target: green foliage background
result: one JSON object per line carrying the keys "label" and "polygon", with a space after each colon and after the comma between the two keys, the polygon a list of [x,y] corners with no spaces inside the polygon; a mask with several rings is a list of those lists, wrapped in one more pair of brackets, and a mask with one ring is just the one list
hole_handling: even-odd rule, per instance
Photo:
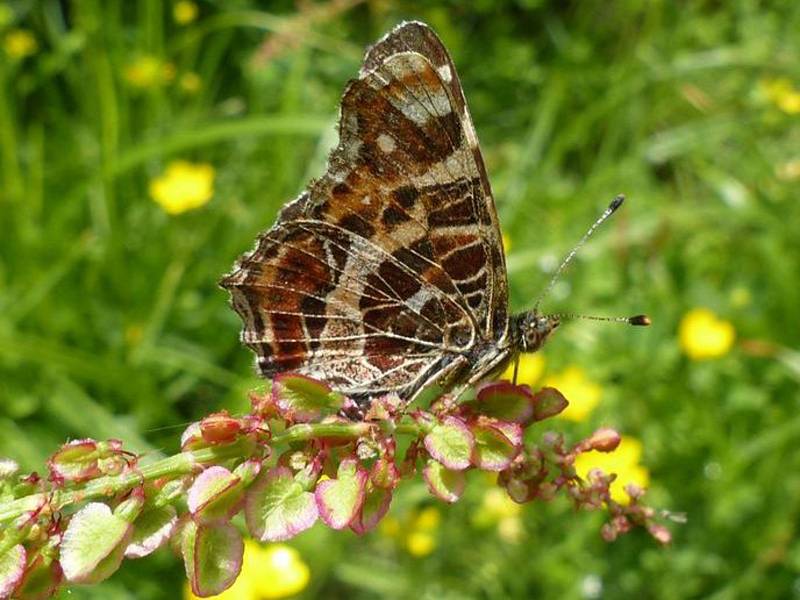
{"label": "green foliage background", "polygon": [[[256,385],[249,353],[236,341],[240,325],[215,281],[272,221],[278,208],[323,169],[343,84],[357,72],[363,48],[403,18],[423,18],[438,30],[455,57],[488,164],[504,230],[513,242],[508,261],[514,307],[527,307],[548,279],[543,267],[564,254],[616,192],[628,193],[628,205],[585,250],[547,302],[547,308],[594,314],[650,313],[655,324],[648,330],[580,322],[564,326],[544,350],[549,369],[578,364],[603,386],[603,400],[588,422],[562,426],[574,438],[606,423],[643,441],[653,504],[688,514],[688,524],[674,526],[674,544],[664,550],[639,532],[610,545],[599,540],[600,515],[574,514],[565,502],[524,507],[524,539],[511,544],[473,519],[487,485],[476,479],[461,504],[443,508],[437,548],[428,558],[414,558],[378,532],[362,538],[317,528],[294,541],[313,571],[306,597],[421,598],[800,598],[800,454],[796,451],[800,432],[800,181],[781,166],[800,158],[800,114],[785,113],[763,94],[763,80],[788,78],[800,86],[800,4],[796,2],[543,1],[539,0],[410,3],[373,0],[359,5],[229,1],[199,2],[199,19],[185,26],[174,23],[171,3],[159,0],[128,2],[5,1],[12,17],[3,28],[22,27],[36,35],[38,52],[19,62],[0,52],[0,452],[35,470],[68,437],[122,438],[133,450],[174,453],[183,424],[215,409],[243,410],[247,391]],[[208,162],[216,168],[215,196],[205,208],[169,217],[148,196],[148,183],[174,158]],[[72,591],[71,598],[176,598],[182,586],[181,565],[167,550],[126,567],[103,586]],[[688,361],[677,344],[680,317],[694,306],[708,306],[735,325],[738,345],[727,357],[703,362]],[[175,65],[176,77],[193,70],[203,81],[197,94],[183,94],[175,83],[139,90],[125,83],[125,67],[144,53]],[[392,506],[397,518],[427,502],[422,484],[410,486]]]}

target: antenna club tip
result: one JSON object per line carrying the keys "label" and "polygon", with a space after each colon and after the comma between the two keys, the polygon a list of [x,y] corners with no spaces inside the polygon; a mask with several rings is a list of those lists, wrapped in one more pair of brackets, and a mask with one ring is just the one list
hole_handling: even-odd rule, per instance
{"label": "antenna club tip", "polygon": [[636,315],[628,318],[628,324],[635,326],[648,326],[652,323],[650,318],[646,315],[642,314],[643,315]]}
{"label": "antenna club tip", "polygon": [[612,201],[609,208],[612,212],[617,210],[621,206],[625,200],[625,194],[618,194]]}

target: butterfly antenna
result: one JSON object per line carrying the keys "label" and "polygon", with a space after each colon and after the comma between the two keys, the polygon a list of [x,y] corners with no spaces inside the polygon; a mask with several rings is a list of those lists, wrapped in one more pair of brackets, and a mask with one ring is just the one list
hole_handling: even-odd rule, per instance
{"label": "butterfly antenna", "polygon": [[646,315],[642,314],[629,317],[612,317],[592,316],[568,313],[548,315],[549,317],[561,320],[565,320],[578,319],[611,322],[620,322],[635,326],[649,326],[651,323],[651,319]]}
{"label": "butterfly antenna", "polygon": [[539,296],[534,306],[534,312],[537,314],[541,303],[553,288],[558,279],[577,253],[600,225],[604,222],[623,204],[625,197],[623,194],[618,194],[612,201],[602,214],[592,225],[575,246],[571,250],[562,261],[560,265],[555,272],[544,290]]}

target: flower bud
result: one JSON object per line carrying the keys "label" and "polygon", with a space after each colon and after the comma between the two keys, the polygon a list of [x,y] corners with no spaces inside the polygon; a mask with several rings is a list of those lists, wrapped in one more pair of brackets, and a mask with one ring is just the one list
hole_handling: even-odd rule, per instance
{"label": "flower bud", "polygon": [[611,523],[605,523],[601,528],[601,535],[603,539],[607,542],[613,542],[618,537],[618,533]]}
{"label": "flower bud", "polygon": [[200,432],[204,441],[210,444],[225,444],[232,443],[242,431],[242,424],[240,420],[230,416],[225,410],[220,412],[209,415],[200,421]]}
{"label": "flower bud", "polygon": [[517,478],[512,477],[502,481],[502,482],[510,498],[514,501],[520,504],[528,502],[537,496],[537,491],[533,481],[527,481]]}
{"label": "flower bud", "polygon": [[620,434],[611,428],[604,427],[595,431],[587,441],[588,446],[587,450],[595,450],[601,452],[612,452],[619,446],[621,439]]}
{"label": "flower bud", "polygon": [[644,496],[645,492],[643,488],[633,483],[628,483],[624,488],[625,491],[632,500],[637,500]]}
{"label": "flower bud", "polygon": [[672,537],[671,532],[665,527],[659,524],[651,524],[648,526],[648,530],[655,540],[664,545],[671,543]]}

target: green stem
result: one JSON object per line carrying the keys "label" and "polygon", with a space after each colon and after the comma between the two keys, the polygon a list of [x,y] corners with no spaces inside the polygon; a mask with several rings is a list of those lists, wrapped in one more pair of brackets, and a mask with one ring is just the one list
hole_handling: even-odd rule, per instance
{"label": "green stem", "polygon": [[[253,455],[256,448],[250,439],[243,438],[233,444],[183,452],[118,475],[111,475],[87,482],[82,488],[59,491],[32,494],[6,503],[0,503],[0,523],[5,523],[29,511],[37,510],[50,497],[49,503],[55,511],[85,501],[113,496],[129,490],[144,482],[166,477],[172,479],[195,472],[200,464],[217,464],[226,460],[238,458],[244,459]],[[366,435],[378,425],[373,423],[357,422],[353,423],[324,423],[295,425],[271,438],[270,445],[275,446],[322,437],[329,438],[355,439]],[[394,430],[397,434],[419,435],[420,429],[415,423],[399,423]]]}
{"label": "green stem", "polygon": [[[225,446],[213,447],[177,454],[120,475],[110,475],[89,482],[82,488],[54,492],[49,504],[56,510],[83,501],[112,496],[131,489],[145,481],[150,481],[163,477],[174,478],[191,473],[199,465],[207,463],[216,463],[232,458],[242,457],[251,454],[253,450],[252,442],[245,438],[235,443]],[[28,511],[37,510],[48,498],[50,493],[37,493],[0,505],[0,523],[6,522]]]}
{"label": "green stem", "polygon": [[322,437],[329,438],[356,438],[367,434],[375,425],[364,422],[357,422],[355,423],[332,423],[304,424],[296,425],[279,434],[272,436],[271,444],[278,445]]}

